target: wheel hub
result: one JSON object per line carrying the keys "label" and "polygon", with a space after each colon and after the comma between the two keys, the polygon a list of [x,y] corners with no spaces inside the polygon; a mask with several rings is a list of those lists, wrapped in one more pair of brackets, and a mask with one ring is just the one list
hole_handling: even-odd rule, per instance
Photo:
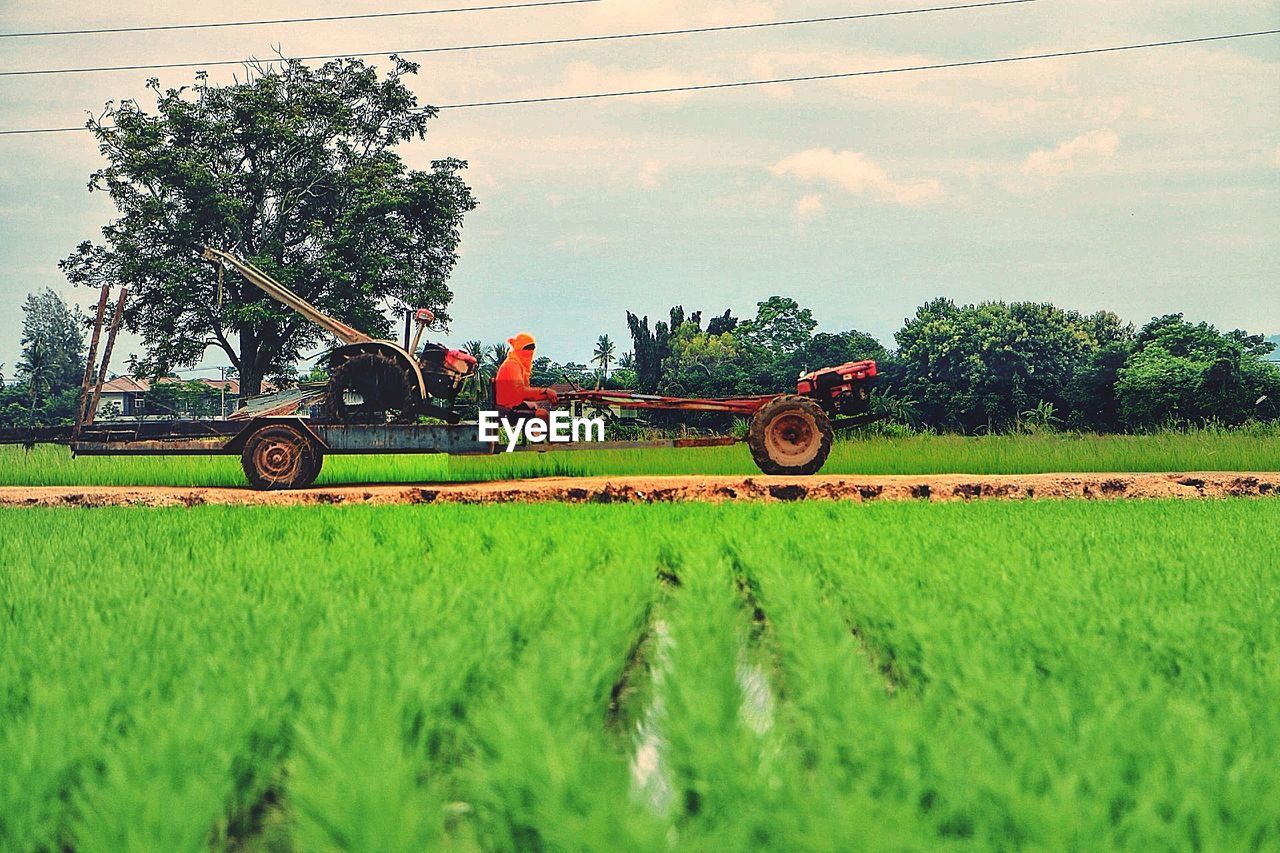
{"label": "wheel hub", "polygon": [[786,413],[774,419],[769,425],[766,438],[772,456],[800,464],[817,453],[819,444],[817,431],[809,419],[800,414]]}
{"label": "wheel hub", "polygon": [[276,478],[285,479],[298,467],[300,456],[297,448],[285,443],[277,441],[263,445],[259,450],[258,459],[260,470]]}

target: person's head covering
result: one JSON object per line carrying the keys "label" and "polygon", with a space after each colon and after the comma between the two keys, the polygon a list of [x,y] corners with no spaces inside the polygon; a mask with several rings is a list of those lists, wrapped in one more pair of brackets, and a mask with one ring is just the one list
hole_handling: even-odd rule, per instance
{"label": "person's head covering", "polygon": [[527,367],[531,367],[535,352],[536,344],[535,338],[527,332],[521,332],[508,339],[512,354]]}

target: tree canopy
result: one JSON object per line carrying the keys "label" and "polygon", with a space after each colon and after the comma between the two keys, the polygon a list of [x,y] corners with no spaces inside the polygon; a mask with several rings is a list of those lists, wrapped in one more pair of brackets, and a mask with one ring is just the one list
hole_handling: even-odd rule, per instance
{"label": "tree canopy", "polygon": [[[24,302],[21,341],[23,363],[29,363],[34,359],[45,363],[45,378],[49,385],[56,390],[79,387],[85,370],[85,328],[88,320],[79,309],[70,307],[55,291],[47,288],[37,293],[28,294]],[[23,378],[25,372],[19,363],[19,379]]]}
{"label": "tree canopy", "polygon": [[1280,418],[1280,368],[1265,359],[1276,343],[1238,330],[1222,333],[1207,323],[1190,324],[1178,314],[1155,318],[1139,331],[1106,310],[1088,314],[1035,302],[960,304],[939,298],[921,305],[895,335],[897,350],[890,350],[863,331],[817,332],[813,313],[787,297],[773,296],[757,305],[757,316],[739,321],[726,311],[702,329],[699,311],[689,315],[678,305],[650,333],[648,319],[629,313],[637,369],[614,379],[632,379],[641,391],[693,396],[723,396],[776,393],[792,388],[799,373],[856,360],[876,359],[880,376],[873,398],[880,409],[917,425],[948,431],[1008,430],[1028,422],[1099,431],[1140,430],[1169,425],[1232,424]]}
{"label": "tree canopy", "polygon": [[85,367],[85,328],[88,320],[79,309],[71,307],[52,289],[27,295],[22,307],[23,313],[20,357],[16,365],[16,382],[6,386],[0,383],[0,425],[11,426],[22,424],[54,424],[73,420]]}
{"label": "tree canopy", "polygon": [[1134,350],[1123,368],[1117,371],[1116,391],[1123,421],[1128,427],[1156,427],[1167,421],[1180,422],[1214,420],[1235,425],[1249,419],[1268,419],[1280,417],[1280,370],[1262,360],[1275,346],[1262,337],[1237,330],[1223,334],[1207,323],[1189,324],[1180,313],[1155,318],[1138,332]]}
{"label": "tree canopy", "polygon": [[210,345],[223,350],[238,372],[246,394],[258,393],[263,377],[287,372],[305,349],[324,341],[324,333],[233,274],[223,276],[197,256],[204,244],[235,251],[326,312],[372,335],[386,336],[392,331],[386,312],[402,307],[430,306],[444,322],[452,295],[446,282],[455,264],[463,216],[476,205],[460,174],[464,161],[439,158],[426,171],[409,169],[396,151],[398,144],[424,137],[436,109],[421,106],[403,79],[418,67],[402,59],[383,77],[359,60],[343,59],[312,68],[296,61],[255,67],[248,79],[230,86],[214,86],[200,73],[194,86],[162,90],[154,79],[155,111],[150,113],[135,101],[108,104],[104,115],[89,122],[107,164],[90,175],[89,190],[108,192],[119,216],[102,229],[102,242],[83,242],[61,265],[72,283],[96,286],[106,281],[131,287],[125,325],[142,336],[146,352],[137,369],[154,375],[197,362]]}
{"label": "tree canopy", "polygon": [[961,306],[948,299],[937,299],[920,306],[895,335],[903,376],[903,392],[915,401],[923,421],[950,429],[1007,428],[1026,412],[1043,403],[1052,406],[1060,418],[1070,414],[1070,402],[1064,392],[1076,369],[1105,343],[1123,340],[1129,333],[1114,315],[1102,314],[1086,316],[1045,303],[1017,302],[992,302]]}

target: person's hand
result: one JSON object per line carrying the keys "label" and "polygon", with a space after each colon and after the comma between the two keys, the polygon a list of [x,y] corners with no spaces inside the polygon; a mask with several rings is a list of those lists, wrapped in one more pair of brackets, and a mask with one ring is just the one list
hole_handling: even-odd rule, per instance
{"label": "person's hand", "polygon": [[548,388],[546,391],[547,397],[547,401],[553,405],[558,402],[558,396],[554,390]]}

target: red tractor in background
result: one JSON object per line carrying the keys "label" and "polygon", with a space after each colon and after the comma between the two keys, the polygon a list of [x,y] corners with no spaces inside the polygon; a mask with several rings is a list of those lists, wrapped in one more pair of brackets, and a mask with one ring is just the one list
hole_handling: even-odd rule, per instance
{"label": "red tractor in background", "polygon": [[821,369],[800,375],[794,394],[723,398],[683,398],[641,394],[629,391],[581,390],[559,394],[562,401],[580,401],[599,406],[616,406],[622,408],[727,413],[749,418],[749,426],[746,438],[754,460],[764,474],[808,475],[820,471],[830,452],[835,430],[862,425],[882,418],[870,413],[870,390],[878,369],[874,361],[863,360]]}
{"label": "red tractor in background", "polygon": [[757,410],[751,420],[747,440],[755,461],[765,474],[811,474],[820,470],[830,452],[835,429],[868,423],[875,418],[869,414],[871,384],[878,371],[875,360],[863,360],[821,369],[800,375],[795,394],[774,397]]}

